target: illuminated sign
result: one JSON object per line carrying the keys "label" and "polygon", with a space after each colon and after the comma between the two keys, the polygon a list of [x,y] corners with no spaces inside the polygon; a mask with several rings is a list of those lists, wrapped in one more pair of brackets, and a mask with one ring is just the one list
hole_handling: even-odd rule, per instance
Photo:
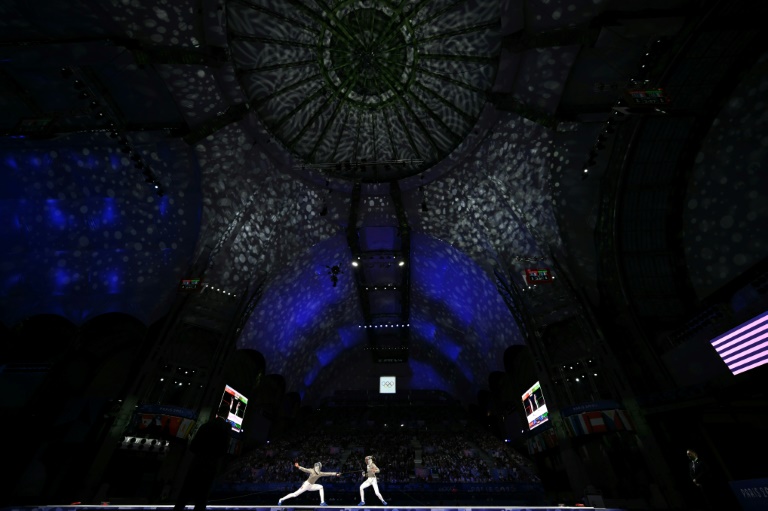
{"label": "illuminated sign", "polygon": [[248,399],[236,390],[228,385],[226,385],[217,412],[217,416],[226,420],[230,425],[233,431],[237,432],[241,431],[246,407],[247,407]]}
{"label": "illuminated sign", "polygon": [[396,376],[380,376],[379,394],[392,394],[396,393]]}
{"label": "illuminated sign", "polygon": [[768,311],[709,341],[732,373],[736,375],[762,365],[768,363]]}
{"label": "illuminated sign", "polygon": [[548,421],[548,411],[541,389],[540,383],[536,382],[533,386],[524,393],[522,397],[522,401],[528,423],[529,429],[531,430],[543,424]]}
{"label": "illuminated sign", "polygon": [[528,285],[533,285],[547,283],[552,283],[553,277],[549,269],[545,268],[540,269],[525,269],[525,279]]}
{"label": "illuminated sign", "polygon": [[629,90],[625,92],[628,99],[632,104],[646,106],[663,105],[668,104],[670,100],[664,93],[663,89],[643,89],[639,90]]}
{"label": "illuminated sign", "polygon": [[182,291],[199,291],[201,288],[201,279],[184,279],[180,281],[179,289]]}

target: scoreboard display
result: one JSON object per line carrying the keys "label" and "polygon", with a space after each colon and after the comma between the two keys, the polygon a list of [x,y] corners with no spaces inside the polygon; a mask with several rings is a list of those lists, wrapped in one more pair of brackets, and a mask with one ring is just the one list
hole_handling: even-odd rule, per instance
{"label": "scoreboard display", "polygon": [[547,283],[551,283],[553,279],[551,272],[548,268],[536,268],[534,269],[526,269],[524,274],[526,283],[529,285],[534,285]]}
{"label": "scoreboard display", "polygon": [[626,91],[626,97],[632,106],[654,106],[665,105],[670,102],[669,98],[664,93],[663,89],[631,89]]}
{"label": "scoreboard display", "polygon": [[201,290],[201,279],[181,279],[179,286],[179,291],[193,292]]}

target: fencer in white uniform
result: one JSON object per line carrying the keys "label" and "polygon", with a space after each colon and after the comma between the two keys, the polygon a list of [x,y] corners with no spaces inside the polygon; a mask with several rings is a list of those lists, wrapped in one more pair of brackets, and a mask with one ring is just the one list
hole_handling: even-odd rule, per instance
{"label": "fencer in white uniform", "polygon": [[377,479],[376,474],[380,472],[380,470],[373,462],[373,456],[365,456],[366,470],[362,472],[363,477],[367,477],[360,487],[360,496],[361,500],[358,505],[361,506],[365,505],[364,489],[370,486],[373,486],[375,494],[381,501],[382,505],[387,505],[387,502],[383,498],[378,488]]}
{"label": "fencer in white uniform", "polygon": [[339,476],[339,472],[321,472],[322,464],[318,461],[311,470],[300,466],[298,463],[294,463],[295,467],[304,472],[310,474],[308,478],[298,490],[283,497],[278,502],[278,506],[282,505],[283,501],[297,496],[306,491],[319,491],[320,495],[320,505],[325,506],[327,505],[324,498],[324,493],[323,486],[315,483],[319,478],[325,476]]}

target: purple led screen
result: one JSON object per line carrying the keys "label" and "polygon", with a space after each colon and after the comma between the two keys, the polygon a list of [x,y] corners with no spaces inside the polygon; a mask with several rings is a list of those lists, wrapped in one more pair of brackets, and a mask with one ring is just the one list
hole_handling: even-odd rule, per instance
{"label": "purple led screen", "polygon": [[768,311],[710,341],[712,345],[734,375],[739,374],[764,364],[768,363],[768,321]]}

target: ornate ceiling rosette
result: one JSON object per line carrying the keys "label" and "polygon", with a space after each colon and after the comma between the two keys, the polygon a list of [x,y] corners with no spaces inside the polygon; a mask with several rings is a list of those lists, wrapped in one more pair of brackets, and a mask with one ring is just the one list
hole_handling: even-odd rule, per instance
{"label": "ornate ceiling rosette", "polygon": [[232,54],[243,89],[267,130],[304,165],[341,178],[371,182],[389,181],[414,175],[442,160],[462,142],[478,120],[495,77],[500,47],[499,2],[486,2],[487,7],[472,1],[414,1],[230,0],[228,4],[228,29]]}

